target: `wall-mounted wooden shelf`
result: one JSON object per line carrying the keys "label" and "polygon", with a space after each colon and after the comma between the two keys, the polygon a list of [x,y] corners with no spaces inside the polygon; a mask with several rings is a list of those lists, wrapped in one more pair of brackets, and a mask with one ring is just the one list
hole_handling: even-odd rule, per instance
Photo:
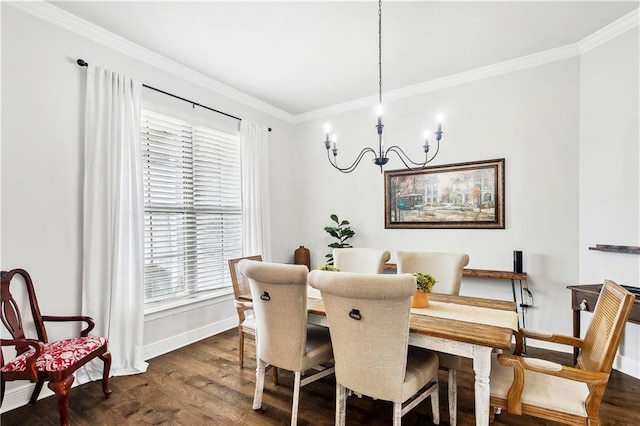
{"label": "wall-mounted wooden shelf", "polygon": [[618,253],[635,254],[640,254],[640,247],[636,246],[609,245],[600,244],[596,244],[596,246],[587,248],[590,250],[608,252]]}
{"label": "wall-mounted wooden shelf", "polygon": [[[466,267],[463,271],[463,276],[481,278],[503,279],[510,280],[527,280],[527,273],[516,273],[509,271],[486,270],[482,269],[468,269]],[[393,263],[387,263],[385,266],[385,270],[396,271],[397,269],[397,265]]]}
{"label": "wall-mounted wooden shelf", "polygon": [[463,276],[471,277],[486,278],[500,279],[517,280],[527,280],[527,272],[517,273],[509,271],[486,270],[480,269],[463,269]]}

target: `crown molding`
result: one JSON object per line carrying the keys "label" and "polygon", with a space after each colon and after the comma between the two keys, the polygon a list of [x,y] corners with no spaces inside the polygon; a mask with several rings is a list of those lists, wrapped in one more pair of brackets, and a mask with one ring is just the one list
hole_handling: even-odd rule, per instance
{"label": "crown molding", "polygon": [[[19,1],[6,3],[22,11],[59,26],[74,33],[103,45],[188,81],[215,92],[236,101],[290,123],[294,122],[294,115],[273,106],[245,93],[191,69],[151,50],[143,47],[50,4],[44,1],[38,1]],[[87,56],[88,63],[93,61]]]}
{"label": "crown molding", "polygon": [[[561,47],[514,59],[463,72],[383,93],[384,97],[387,101],[397,100],[451,87],[508,73],[570,58],[580,55],[576,44],[572,44]],[[321,109],[316,110],[294,116],[294,123],[299,123],[362,108],[375,106],[378,102],[378,95],[374,95]]]}
{"label": "crown molding", "polygon": [[[377,94],[296,115],[289,113],[167,58],[41,0],[35,1],[14,1],[4,3],[54,24],[186,80],[292,124],[304,122],[350,111],[377,105]],[[475,69],[383,93],[387,100],[398,100],[475,81],[578,56],[593,49],[627,31],[639,25],[640,21],[640,8],[631,12],[576,43]]]}
{"label": "crown molding", "polygon": [[577,43],[579,48],[580,54],[583,54],[632,29],[638,26],[640,22],[640,8],[638,8],[592,34],[586,37]]}
{"label": "crown molding", "polygon": [[[499,63],[448,76],[384,93],[385,100],[397,100],[451,87],[520,70],[566,59],[583,54],[638,26],[640,22],[640,7],[576,43]],[[294,116],[294,123],[298,123],[312,120],[353,110],[377,105],[378,99],[376,95],[367,97],[308,112]]]}

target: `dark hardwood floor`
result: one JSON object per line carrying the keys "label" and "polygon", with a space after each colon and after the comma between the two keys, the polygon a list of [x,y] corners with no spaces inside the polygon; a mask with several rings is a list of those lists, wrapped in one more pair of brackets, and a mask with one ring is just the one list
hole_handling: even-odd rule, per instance
{"label": "dark hardwood floor", "polygon": [[[253,340],[247,339],[245,368],[239,370],[237,360],[237,336],[235,330],[231,330],[150,360],[148,371],[142,375],[110,378],[110,386],[113,391],[111,398],[104,399],[99,381],[72,388],[70,395],[69,420],[74,425],[287,425],[290,421],[293,374],[284,371],[280,372],[280,385],[274,386],[269,373],[266,383],[262,410],[255,412],[251,409],[255,380],[254,371],[255,365]],[[640,425],[640,381],[618,372],[613,371],[600,411],[603,425]],[[333,425],[335,402],[335,379],[331,376],[302,388],[300,396],[299,425]],[[367,398],[350,397],[347,406],[347,425],[390,425],[392,420],[392,404]],[[3,414],[0,419],[3,426],[18,425],[59,425],[57,402],[55,397],[49,397],[32,406],[22,407]],[[466,362],[458,375],[458,425],[474,425],[473,373],[470,362]],[[432,425],[428,399],[403,418],[404,425]],[[530,417],[510,415],[504,412],[497,416],[494,425],[550,425],[555,424]],[[448,424],[449,419],[446,398],[446,372],[440,372],[440,389],[441,424]],[[529,348],[529,355],[542,357],[566,364],[571,363],[571,355]]]}

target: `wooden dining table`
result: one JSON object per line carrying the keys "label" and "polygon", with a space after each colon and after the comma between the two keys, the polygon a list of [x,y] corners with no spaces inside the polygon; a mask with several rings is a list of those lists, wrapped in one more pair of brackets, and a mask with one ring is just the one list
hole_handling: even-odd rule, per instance
{"label": "wooden dining table", "polygon": [[[482,308],[505,312],[497,312],[504,318],[506,314],[508,321],[490,321],[466,321],[452,317],[446,318],[430,315],[430,308],[422,309],[419,314],[412,311],[410,322],[409,344],[415,346],[464,357],[472,359],[475,376],[475,411],[476,425],[489,425],[491,354],[494,349],[510,351],[514,328],[517,328],[517,316],[515,302],[461,296],[430,294],[429,296],[434,314],[438,311],[437,306],[451,306],[463,312],[472,311],[476,314],[484,312],[490,315],[492,311],[483,311],[475,308]],[[309,323],[327,326],[326,313],[322,299],[309,296],[307,303]]]}

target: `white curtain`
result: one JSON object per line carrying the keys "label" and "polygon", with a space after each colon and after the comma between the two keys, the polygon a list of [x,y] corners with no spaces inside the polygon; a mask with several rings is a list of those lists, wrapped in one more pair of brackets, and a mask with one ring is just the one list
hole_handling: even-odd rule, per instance
{"label": "white curtain", "polygon": [[[83,313],[94,318],[96,326],[92,334],[107,337],[112,358],[111,374],[116,376],[145,372],[147,367],[142,354],[144,315],[144,215],[140,129],[140,114],[141,84],[124,75],[89,65],[86,90],[83,233],[83,266],[82,305]],[[79,383],[101,378],[103,364],[98,359],[76,374]]]}
{"label": "white curtain", "polygon": [[245,256],[261,254],[266,261],[271,261],[270,249],[271,245],[269,196],[268,195],[269,180],[268,165],[268,128],[262,125],[244,120],[241,123],[242,190],[243,240],[243,251]]}

